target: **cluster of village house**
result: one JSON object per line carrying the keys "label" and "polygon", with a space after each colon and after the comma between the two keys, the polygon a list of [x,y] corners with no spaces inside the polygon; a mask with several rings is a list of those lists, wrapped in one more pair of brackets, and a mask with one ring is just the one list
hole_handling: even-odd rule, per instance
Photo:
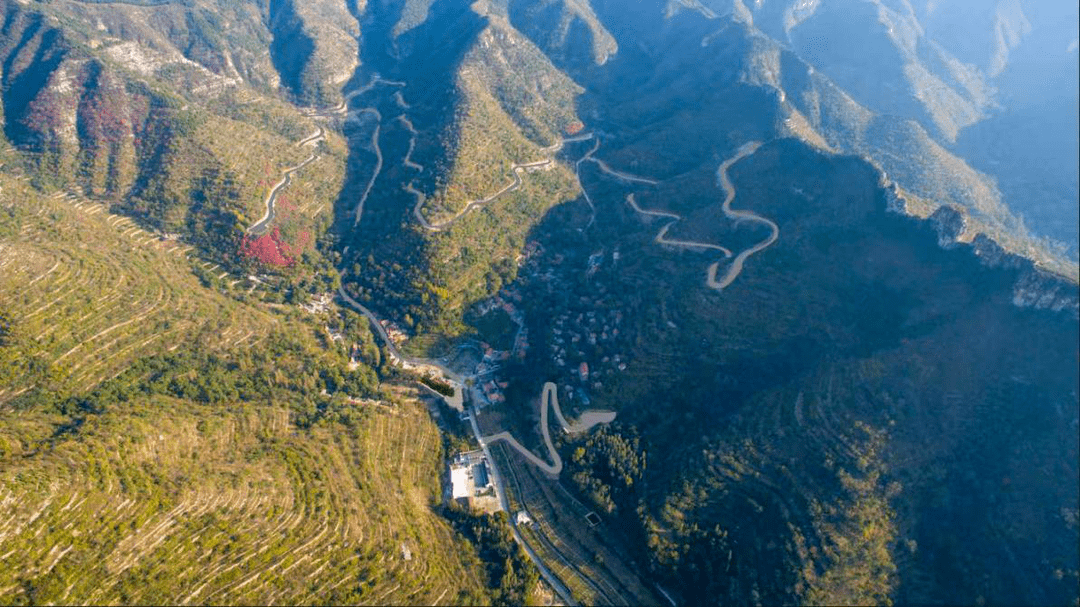
{"label": "cluster of village house", "polygon": [[602,389],[604,377],[627,370],[627,361],[624,354],[611,352],[620,332],[623,316],[620,310],[591,310],[575,314],[567,313],[555,318],[551,330],[551,341],[549,347],[556,366],[566,371],[564,378],[577,384],[583,389]]}
{"label": "cluster of village house", "polygon": [[501,363],[514,358],[524,360],[529,349],[528,330],[524,325],[524,314],[516,305],[523,298],[517,289],[504,289],[500,294],[478,305],[478,313],[482,316],[498,309],[506,313],[511,320],[518,328],[510,350],[498,350],[485,342],[479,342],[483,353],[483,358],[475,370],[476,377],[481,380],[479,392],[487,402],[481,404],[499,404],[505,402],[504,390],[508,386],[507,382],[498,380],[494,375]]}
{"label": "cluster of village house", "polygon": [[580,271],[562,264],[567,258],[560,253],[554,254],[542,272],[538,260],[543,252],[543,247],[533,242],[526,246],[527,269],[523,274],[528,275],[534,285],[553,293],[567,293],[567,306],[561,306],[565,311],[551,321],[548,351],[561,376],[559,382],[570,399],[580,399],[588,405],[588,391],[603,389],[605,378],[627,370],[628,356],[619,350],[626,344],[623,324],[624,316],[622,310],[605,306],[611,300],[603,279],[595,276],[609,259],[612,269],[619,263],[620,254],[617,248],[608,255],[603,249],[588,256],[585,272],[587,290],[583,293],[580,281],[568,277]]}

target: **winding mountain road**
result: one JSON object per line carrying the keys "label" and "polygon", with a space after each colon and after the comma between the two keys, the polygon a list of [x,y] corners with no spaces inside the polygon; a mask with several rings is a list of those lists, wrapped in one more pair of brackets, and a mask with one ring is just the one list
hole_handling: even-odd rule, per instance
{"label": "winding mountain road", "polygon": [[491,443],[502,441],[506,442],[536,466],[551,476],[557,477],[563,468],[563,462],[552,442],[548,425],[548,409],[553,408],[557,419],[565,432],[571,434],[586,432],[596,425],[610,423],[615,419],[617,413],[610,411],[592,410],[584,411],[576,422],[569,423],[562,414],[559,403],[556,384],[548,381],[543,387],[541,398],[541,415],[540,424],[541,432],[552,460],[551,464],[541,459],[525,447],[507,431],[483,437],[482,442]]}
{"label": "winding mountain road", "polygon": [[729,259],[733,253],[725,247],[716,244],[698,241],[693,241],[670,239],[666,237],[668,230],[676,223],[682,220],[683,216],[674,213],[663,211],[652,211],[641,208],[637,203],[632,193],[627,195],[626,202],[637,212],[644,215],[668,218],[672,219],[660,228],[653,241],[658,244],[700,250],[719,250]]}
{"label": "winding mountain road", "polygon": [[[291,183],[293,174],[320,158],[314,151],[310,157],[298,165],[284,170],[282,178],[271,190],[265,201],[266,210],[262,218],[248,229],[248,233],[256,235],[263,235],[268,229],[270,224],[274,219],[276,215],[275,203],[280,192]],[[317,132],[301,141],[296,145],[300,147],[316,144],[325,139],[325,129],[320,125]]]}
{"label": "winding mountain road", "polygon": [[[500,504],[505,511],[510,512],[508,495],[501,472],[490,450],[490,445],[503,442],[520,453],[528,461],[550,476],[558,477],[564,464],[551,439],[548,415],[551,407],[564,432],[575,434],[586,432],[599,424],[611,423],[616,417],[615,411],[586,410],[575,422],[569,422],[561,411],[556,384],[549,382],[543,385],[540,407],[541,433],[551,461],[546,461],[527,449],[510,433],[504,431],[485,436],[480,433],[476,405],[471,406],[469,420],[474,434],[487,459]],[[593,133],[563,139],[540,151],[548,158],[526,163],[511,163],[512,181],[498,191],[482,199],[470,201],[451,218],[439,223],[429,222],[420,211],[425,196],[410,181],[403,189],[417,198],[413,213],[420,226],[429,231],[442,231],[470,212],[522,187],[524,173],[553,165],[555,156],[566,144],[594,139]],[[778,238],[779,230],[775,223],[751,212],[730,209],[735,192],[727,173],[731,165],[755,151],[760,144],[752,142],[743,146],[735,156],[721,164],[718,170],[719,181],[726,194],[723,211],[728,218],[761,222],[770,225],[773,231],[769,238],[738,255],[722,279],[716,279],[720,261],[710,265],[706,286],[720,290],[731,284],[739,274],[747,258],[773,244]],[[376,333],[385,344],[394,364],[439,372],[454,388],[456,401],[460,403],[468,377],[452,370],[441,361],[407,356],[398,349],[377,317],[339,286],[340,299],[366,317]],[[371,136],[371,145],[378,161],[355,209],[354,226],[360,222],[365,203],[383,169],[383,156],[379,141],[382,116],[376,107],[365,107],[348,112],[347,120],[357,120],[364,114],[374,115],[376,123]],[[684,217],[668,212],[642,209],[631,194],[626,201],[640,214],[670,219],[654,237],[654,242],[670,246],[720,251],[728,259],[732,251],[718,244],[670,239],[666,235],[671,226]],[[515,539],[566,604],[575,605],[571,592],[524,538],[511,517],[510,525]],[[616,170],[594,156],[601,143],[597,136],[596,143],[574,166],[580,187],[580,167],[585,162],[594,162],[603,173],[624,182],[657,185],[658,181]],[[412,136],[402,166],[422,173],[425,168],[411,159],[419,133],[406,114],[397,118]],[[380,84],[405,88],[405,83],[386,81],[376,75],[368,85],[347,95],[346,102]],[[396,105],[404,111],[410,108],[399,90],[395,92]],[[591,226],[596,217],[596,207],[582,185],[582,192],[592,211]]]}
{"label": "winding mountain road", "polygon": [[[750,248],[742,251],[732,261],[723,277],[718,280],[717,276],[721,261],[714,262],[708,268],[705,283],[707,287],[717,290],[722,290],[731,284],[742,271],[746,260],[751,256],[773,245],[779,237],[779,227],[774,222],[751,211],[731,209],[731,204],[737,194],[728,174],[730,167],[740,160],[754,153],[761,146],[760,142],[752,141],[746,143],[737,150],[736,154],[722,163],[717,170],[718,183],[726,195],[721,209],[726,217],[737,221],[747,220],[766,224],[771,230],[769,237]],[[653,240],[657,244],[701,250],[717,250],[724,254],[725,259],[733,257],[731,250],[721,245],[699,241],[691,241],[670,239],[666,237],[668,230],[676,223],[685,217],[666,211],[647,210],[638,205],[633,193],[627,195],[626,201],[638,214],[671,219],[659,231]],[[620,178],[652,184],[659,182],[611,170],[604,170]]]}
{"label": "winding mountain road", "polygon": [[642,183],[650,185],[659,185],[659,181],[619,171],[612,169],[605,161],[590,156],[587,160],[598,165],[601,171],[623,181]]}
{"label": "winding mountain road", "polygon": [[[424,167],[412,160],[412,155],[415,149],[416,139],[419,134],[412,122],[404,113],[398,117],[398,121],[409,131],[410,135],[409,146],[402,163],[406,167],[411,168],[419,172],[423,171]],[[400,98],[400,90],[395,94]]]}
{"label": "winding mountain road", "polygon": [[524,184],[521,176],[526,170],[546,167],[551,164],[552,160],[543,160],[525,164],[512,164],[511,169],[513,181],[498,191],[485,198],[471,201],[463,208],[450,218],[442,222],[436,223],[431,223],[423,216],[421,208],[425,199],[422,193],[415,189],[411,181],[405,189],[416,197],[417,201],[413,210],[414,215],[423,228],[429,231],[439,232],[449,228],[452,224],[471,211],[495,200],[508,193],[518,189]]}
{"label": "winding mountain road", "polygon": [[312,143],[314,143],[320,140],[325,139],[325,128],[319,125],[316,132],[310,136],[302,140],[295,145],[298,147],[303,147]]}
{"label": "winding mountain road", "polygon": [[[339,114],[346,114],[346,121],[359,121],[359,116],[368,113],[373,114],[376,118],[376,125],[372,135],[372,146],[377,158],[376,168],[361,197],[354,211],[355,216],[354,225],[358,224],[362,215],[364,204],[371,191],[383,165],[383,158],[379,143],[379,137],[382,117],[378,110],[372,107],[360,108],[350,112],[347,107],[349,101],[381,84],[398,87],[404,87],[406,83],[386,80],[375,74],[367,85],[346,94],[338,106],[324,110],[314,109],[304,112],[311,117],[327,117]],[[307,160],[296,166],[284,170],[282,179],[273,187],[266,200],[266,211],[261,219],[248,229],[248,233],[259,235],[265,233],[275,216],[275,202],[281,190],[289,185],[293,174],[319,158],[314,152]],[[317,133],[299,142],[298,147],[317,143],[325,138],[325,128],[319,125]]]}
{"label": "winding mountain road", "polygon": [[748,220],[766,224],[772,231],[767,238],[756,245],[739,253],[732,262],[724,276],[720,280],[716,279],[719,262],[709,265],[706,286],[718,290],[722,290],[731,284],[739,275],[747,258],[773,245],[779,237],[779,228],[776,223],[751,211],[731,209],[731,204],[735,197],[735,190],[730,180],[728,173],[729,168],[736,162],[754,153],[761,146],[760,142],[751,141],[741,146],[735,155],[722,163],[717,171],[718,179],[720,185],[726,194],[722,209],[726,217],[737,220]]}
{"label": "winding mountain road", "polygon": [[[376,123],[371,138],[371,146],[376,156],[376,166],[353,212],[354,216],[354,228],[361,221],[365,204],[383,167],[384,160],[379,141],[381,129],[382,115],[376,107],[365,107],[347,112],[348,101],[371,90],[379,84],[401,88],[405,87],[407,83],[383,79],[379,74],[374,74],[369,82],[365,86],[347,93],[339,107],[341,112],[346,114],[345,122],[359,121],[359,116],[366,114],[375,115]],[[400,96],[400,91],[395,92]]]}
{"label": "winding mountain road", "polygon": [[[343,287],[339,287],[339,295],[348,304],[365,316],[387,348],[391,355],[402,362],[422,367],[427,366],[436,368],[449,378],[455,390],[454,400],[461,398],[465,377],[451,370],[440,361],[407,357],[397,348],[376,316],[344,291]],[[482,436],[477,420],[477,411],[474,405],[470,412],[469,419],[475,437],[485,455],[501,507],[507,513],[511,512],[508,495],[501,472],[489,448],[490,443],[499,440],[509,440],[520,451],[547,471],[550,467],[545,468],[545,463],[523,447],[510,435],[504,432],[486,438]],[[555,590],[566,605],[578,605],[568,587],[553,573],[544,560],[522,536],[513,517],[509,517],[509,522],[514,539],[521,546],[545,579]],[[614,413],[609,414],[601,412],[591,417],[582,416],[577,424],[567,424],[558,406],[557,394],[553,392],[556,415],[564,427],[580,433],[596,424],[614,419]],[[546,441],[560,471],[562,463],[550,440],[546,425],[547,406],[541,411]],[[546,384],[544,396],[546,398],[549,385],[554,389],[555,384]]]}
{"label": "winding mountain road", "polygon": [[597,137],[594,146],[581,158],[575,164],[575,176],[578,182],[579,187],[590,209],[591,213],[589,222],[585,227],[580,229],[581,232],[587,229],[595,222],[596,214],[596,207],[588,193],[587,189],[582,184],[580,173],[580,168],[583,162],[589,161],[595,152],[599,149],[600,143],[599,137]]}
{"label": "winding mountain road", "polygon": [[[553,157],[526,163],[512,163],[509,170],[514,178],[511,182],[498,191],[484,198],[470,201],[460,210],[447,220],[437,223],[432,223],[424,217],[421,208],[425,199],[423,193],[418,190],[410,182],[404,189],[416,197],[416,203],[413,210],[414,216],[425,230],[437,232],[444,231],[462,217],[473,210],[496,200],[506,194],[520,188],[523,184],[522,174],[529,171],[548,167],[554,163]],[[594,135],[588,134],[562,139],[555,144],[541,149],[543,153],[552,156],[562,149],[566,144],[591,139]]]}
{"label": "winding mountain road", "polygon": [[[522,536],[514,517],[510,515],[508,519],[514,539],[525,551],[545,579],[552,587],[566,605],[574,606],[578,605],[569,589],[558,576],[553,573],[544,560]],[[507,514],[512,513],[503,477],[490,450],[489,444],[483,439],[477,421],[477,412],[474,406],[469,417],[473,433],[485,456],[501,507]]]}
{"label": "winding mountain road", "polygon": [[402,88],[406,86],[406,83],[397,81],[392,81],[384,79],[378,74],[374,74],[366,86],[356,89],[344,95],[343,101],[347,104],[350,100],[371,90],[376,86],[380,84],[384,84],[388,86],[400,87]]}
{"label": "winding mountain road", "polygon": [[653,185],[659,185],[658,181],[614,170],[605,161],[593,157],[600,147],[600,138],[597,136],[595,145],[581,158],[575,164],[575,174],[577,178],[579,186],[584,197],[591,210],[590,220],[584,228],[579,228],[579,232],[590,228],[595,221],[596,215],[596,207],[588,193],[587,189],[582,185],[580,174],[580,168],[583,163],[587,162],[591,162],[596,164],[602,172],[623,181],[643,183]]}
{"label": "winding mountain road", "polygon": [[466,378],[460,374],[452,370],[440,361],[433,359],[414,358],[406,355],[399,350],[378,319],[371,311],[353,298],[344,290],[343,286],[339,286],[338,293],[343,300],[367,318],[372,327],[385,344],[392,357],[410,365],[422,368],[427,367],[436,369],[449,379],[454,386],[456,392],[462,389]]}
{"label": "winding mountain road", "polygon": [[384,161],[379,141],[382,117],[380,112],[374,108],[361,108],[349,114],[349,120],[358,120],[357,116],[368,113],[374,115],[376,119],[375,127],[372,132],[371,141],[371,145],[376,155],[376,165],[370,178],[354,210],[354,227],[359,224],[363,214],[364,206],[382,170]]}

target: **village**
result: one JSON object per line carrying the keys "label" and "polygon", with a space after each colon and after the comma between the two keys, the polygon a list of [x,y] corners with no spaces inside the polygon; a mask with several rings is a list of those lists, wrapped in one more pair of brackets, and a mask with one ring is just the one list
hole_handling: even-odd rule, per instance
{"label": "village", "polygon": [[521,302],[522,296],[518,289],[505,289],[494,297],[477,305],[477,314],[481,317],[498,312],[504,313],[517,328],[509,350],[499,350],[484,340],[478,344],[482,357],[474,371],[475,383],[474,397],[478,407],[501,404],[506,401],[504,392],[509,383],[498,378],[498,372],[507,361],[513,360],[524,361],[530,348],[528,329],[526,329],[524,313],[515,305]]}
{"label": "village", "polygon": [[[617,247],[609,252],[603,249],[589,253],[567,250],[547,257],[544,263],[539,262],[546,252],[538,243],[530,243],[522,270],[522,288],[533,301],[556,300],[559,304],[544,306],[560,312],[537,321],[545,331],[544,340],[552,369],[557,375],[563,398],[587,407],[591,402],[590,394],[601,391],[618,374],[626,372],[629,364],[629,337],[624,321],[623,300],[610,292],[606,283],[619,264],[620,253]],[[536,312],[542,314],[547,310],[540,308]]]}

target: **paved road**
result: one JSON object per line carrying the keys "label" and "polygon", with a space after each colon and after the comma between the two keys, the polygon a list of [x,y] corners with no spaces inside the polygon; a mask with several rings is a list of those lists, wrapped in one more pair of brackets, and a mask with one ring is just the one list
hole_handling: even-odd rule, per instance
{"label": "paved road", "polygon": [[310,136],[304,139],[297,143],[297,147],[302,147],[310,144],[316,142],[325,138],[325,128],[319,125],[316,132]]}
{"label": "paved road", "polygon": [[601,171],[623,181],[643,183],[653,185],[659,185],[658,181],[614,170],[605,161],[593,157],[600,147],[600,140],[597,136],[597,141],[593,147],[588,153],[576,162],[575,167],[575,174],[577,178],[579,186],[585,199],[591,210],[590,220],[587,225],[579,230],[582,231],[589,228],[595,222],[596,212],[596,208],[587,191],[581,183],[580,172],[580,167],[583,162],[592,162],[598,165]]}
{"label": "paved road", "polygon": [[371,142],[372,147],[376,155],[376,165],[370,178],[354,210],[354,227],[359,224],[362,217],[365,203],[372,190],[377,179],[381,172],[383,165],[383,157],[379,141],[382,117],[380,112],[376,108],[361,108],[353,112],[350,112],[347,120],[357,120],[357,116],[367,113],[373,114],[376,119],[376,124],[372,133]]}
{"label": "paved road", "polygon": [[[556,418],[565,432],[572,434],[586,432],[596,425],[613,421],[616,416],[616,412],[593,410],[584,411],[577,421],[570,422],[564,417],[559,403],[556,384],[549,382],[544,384],[541,400],[541,431],[554,464],[548,464],[524,447],[507,431],[484,437],[481,443],[502,441],[506,441],[530,461],[550,475],[557,476],[561,471],[563,463],[552,442],[548,425],[548,414],[549,406],[554,409]],[[372,312],[349,295],[343,287],[339,287],[339,297],[366,317],[380,338],[385,343],[390,354],[397,362],[412,366],[420,370],[437,370],[455,387],[455,400],[463,391],[466,377],[452,370],[439,360],[410,357],[401,352],[393,342],[378,319]]]}
{"label": "paved road", "polygon": [[[410,133],[409,146],[402,164],[419,172],[424,172],[424,167],[412,160],[412,154],[415,148],[416,140],[419,133],[409,118],[404,113],[397,118]],[[396,94],[400,96],[400,91]]]}
{"label": "paved road", "polygon": [[351,91],[344,96],[344,103],[346,103],[355,97],[363,94],[373,89],[376,85],[381,84],[398,87],[405,87],[406,83],[402,82],[386,80],[382,78],[379,74],[374,74],[368,84],[363,87]]}
{"label": "paved road", "polygon": [[613,176],[622,181],[643,183],[650,185],[657,185],[661,182],[652,179],[634,175],[612,169],[607,163],[599,159],[591,157],[587,160],[598,165],[602,172]]}
{"label": "paved road", "polygon": [[[474,406],[470,412],[470,421],[475,437],[486,457],[491,475],[502,509],[507,512],[514,539],[525,551],[545,579],[559,595],[564,604],[575,606],[579,604],[573,600],[572,594],[559,578],[552,573],[543,560],[531,547],[518,530],[511,511],[502,474],[490,452],[488,443],[481,434],[477,421],[477,411]],[[439,361],[406,357],[394,344],[376,316],[369,310],[346,293],[343,288],[339,288],[339,294],[343,300],[366,317],[386,346],[391,355],[403,362],[419,366],[430,366],[441,370],[451,381],[455,388],[456,395],[463,391],[464,379],[461,375],[449,369]],[[558,417],[562,419],[560,410]]]}
{"label": "paved road", "polygon": [[508,193],[519,189],[523,183],[521,174],[527,170],[546,167],[551,164],[552,160],[543,160],[526,164],[512,164],[511,169],[513,176],[513,181],[495,193],[482,199],[470,201],[452,217],[439,223],[431,223],[422,215],[421,208],[424,201],[423,195],[410,184],[405,189],[416,196],[417,200],[413,210],[413,214],[424,229],[437,232],[447,229],[456,221],[471,211],[495,200]]}
{"label": "paved road", "polygon": [[[263,217],[246,231],[251,234],[260,235],[266,232],[276,215],[275,205],[277,198],[281,191],[291,183],[292,175],[309,164],[320,158],[315,152],[310,157],[298,165],[284,170],[282,179],[272,188],[265,201],[266,210]],[[317,133],[299,142],[298,147],[309,145],[314,145],[325,139],[325,129],[320,125]]]}
{"label": "paved road", "polygon": [[371,143],[377,157],[376,167],[354,211],[354,227],[361,221],[364,205],[382,168],[383,162],[382,152],[379,143],[382,116],[376,108],[372,107],[359,108],[351,111],[348,110],[348,101],[371,90],[376,86],[380,84],[397,87],[405,87],[406,83],[382,79],[380,75],[374,74],[368,84],[358,89],[346,93],[341,103],[336,107],[322,110],[314,109],[305,112],[308,116],[321,117],[328,117],[332,115],[345,115],[346,122],[358,120],[360,115],[368,113],[373,114],[376,118],[376,125],[372,135]]}
{"label": "paved road", "polygon": [[683,216],[674,213],[663,211],[646,210],[639,206],[632,193],[627,195],[626,200],[635,211],[644,215],[668,218],[672,220],[668,222],[662,227],[654,238],[654,242],[665,245],[702,250],[719,250],[729,259],[732,255],[732,251],[720,245],[705,242],[670,239],[666,237],[668,230],[677,222],[683,219]]}
{"label": "paved road", "polygon": [[570,591],[557,576],[552,573],[543,560],[528,543],[521,534],[511,511],[504,479],[490,451],[488,442],[482,437],[477,420],[477,410],[473,406],[469,416],[474,435],[485,455],[491,475],[502,509],[507,513],[514,539],[525,551],[536,566],[544,578],[552,587],[566,605],[573,606],[578,605]]}
{"label": "paved road", "polygon": [[779,236],[779,228],[774,222],[750,211],[742,210],[733,210],[730,206],[735,196],[735,190],[729,178],[728,171],[733,164],[757,151],[762,143],[753,141],[742,145],[735,155],[722,163],[717,171],[719,183],[726,193],[722,209],[727,217],[736,220],[748,220],[763,223],[769,226],[771,230],[769,237],[752,247],[741,252],[732,262],[722,279],[717,280],[716,277],[719,266],[719,261],[709,267],[706,283],[708,287],[719,290],[723,290],[733,282],[741,272],[746,259],[774,244]]}
{"label": "paved road", "polygon": [[[541,425],[543,437],[555,464],[548,464],[526,449],[509,433],[503,432],[487,437],[481,436],[475,406],[471,408],[470,420],[473,432],[487,459],[492,478],[503,510],[512,515],[502,474],[490,452],[489,444],[501,440],[507,442],[530,461],[549,474],[558,475],[561,471],[563,463],[551,440],[548,425],[548,408],[554,407],[556,417],[565,431],[569,433],[584,432],[601,423],[610,423],[615,417],[615,412],[587,411],[575,422],[568,422],[563,415],[559,404],[556,384],[546,383],[542,393]],[[430,224],[419,210],[424,196],[410,183],[404,188],[418,198],[413,214],[425,229],[436,231],[444,229],[468,212],[522,186],[522,173],[547,166],[554,162],[553,157],[565,144],[591,139],[594,135],[590,133],[561,140],[540,151],[552,157],[543,160],[511,165],[512,182],[494,194],[478,201],[472,201],[450,220],[437,224]],[[462,397],[466,377],[448,368],[442,361],[408,357],[397,348],[376,316],[339,287],[339,294],[344,301],[366,317],[386,346],[395,363],[438,370],[455,387],[455,400]],[[545,579],[567,605],[577,605],[570,591],[557,576],[553,574],[544,561],[526,541],[511,516],[509,521],[514,538],[523,548]],[[382,169],[382,155],[378,140],[379,130],[378,124],[371,139],[378,161],[375,170],[356,209],[355,222],[360,222],[364,203]],[[415,170],[424,169],[410,160],[417,132],[406,116],[401,116],[402,124],[409,130],[413,138],[403,164]],[[601,161],[596,161],[602,171],[624,180],[652,183],[656,182],[613,170]],[[349,116],[367,112],[373,113],[381,124],[381,116],[376,108],[362,108]],[[590,161],[600,142],[581,160]],[[376,76],[364,90],[369,89],[382,80]],[[408,107],[401,99],[398,104],[404,109]],[[404,84],[381,81],[399,86]],[[580,159],[575,168],[580,169]],[[593,206],[586,193],[586,200]]]}
{"label": "paved road", "polygon": [[[498,191],[484,198],[470,201],[452,217],[439,223],[431,223],[422,215],[421,208],[424,201],[423,194],[414,187],[411,182],[404,189],[416,197],[416,203],[413,210],[414,216],[424,229],[437,232],[445,230],[462,217],[473,210],[496,200],[507,193],[517,190],[523,185],[522,174],[528,171],[547,167],[554,163],[553,157],[526,163],[512,163],[510,169],[513,180],[508,184]],[[541,152],[553,156],[568,143],[589,140],[594,136],[591,133],[563,139],[551,146],[542,148]]]}
{"label": "paved road", "polygon": [[575,176],[578,182],[579,187],[591,211],[590,219],[588,223],[582,231],[589,228],[595,222],[596,214],[596,208],[581,180],[580,169],[582,163],[590,160],[593,155],[599,148],[601,139],[597,138],[593,147],[580,159],[575,164]]}
{"label": "paved road", "polygon": [[390,355],[401,362],[421,369],[430,368],[441,372],[454,386],[456,391],[460,391],[464,385],[465,377],[449,368],[441,361],[434,359],[415,358],[406,355],[400,351],[391,339],[377,317],[372,312],[349,295],[341,286],[338,292],[341,298],[367,318],[378,335],[386,345]]}
{"label": "paved road", "polygon": [[563,467],[563,463],[551,440],[548,424],[548,410],[553,407],[556,417],[565,432],[572,434],[585,432],[598,424],[612,422],[616,416],[616,412],[594,410],[584,411],[577,421],[570,423],[563,416],[559,403],[556,384],[548,381],[543,387],[541,398],[541,416],[540,425],[542,434],[553,463],[549,464],[524,447],[508,432],[502,432],[484,437],[482,441],[490,443],[500,441],[506,442],[548,475],[557,477]]}
{"label": "paved road", "polygon": [[[706,286],[718,290],[722,290],[731,284],[742,271],[746,260],[751,256],[767,248],[776,242],[779,236],[779,228],[774,222],[751,211],[731,209],[731,204],[735,197],[735,189],[727,172],[733,164],[757,151],[762,143],[751,141],[741,146],[733,156],[722,163],[717,171],[719,185],[725,191],[725,199],[722,206],[722,210],[725,216],[736,221],[747,220],[766,224],[771,230],[769,237],[750,248],[742,251],[733,260],[722,278],[717,279],[720,261],[715,262],[707,268]],[[722,252],[726,258],[732,257],[732,252],[727,248],[720,245],[698,241],[673,240],[666,237],[668,230],[678,221],[684,218],[680,215],[669,212],[644,209],[637,204],[633,194],[629,194],[625,200],[637,212],[644,215],[667,218],[672,220],[663,226],[654,239],[656,243],[679,247],[717,250]],[[630,180],[653,184],[657,181],[609,170],[607,172],[625,180]]]}

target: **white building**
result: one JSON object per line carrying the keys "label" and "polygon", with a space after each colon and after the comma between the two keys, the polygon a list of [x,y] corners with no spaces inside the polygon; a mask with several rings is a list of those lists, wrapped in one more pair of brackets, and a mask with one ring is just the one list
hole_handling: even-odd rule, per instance
{"label": "white building", "polygon": [[481,497],[485,492],[494,488],[487,462],[482,452],[478,450],[469,452],[459,453],[451,462],[449,468],[450,474],[452,499],[466,498],[470,500]]}
{"label": "white building", "polygon": [[450,470],[452,489],[452,498],[455,499],[471,497],[472,489],[472,484],[469,472],[469,468],[465,466],[452,466]]}

